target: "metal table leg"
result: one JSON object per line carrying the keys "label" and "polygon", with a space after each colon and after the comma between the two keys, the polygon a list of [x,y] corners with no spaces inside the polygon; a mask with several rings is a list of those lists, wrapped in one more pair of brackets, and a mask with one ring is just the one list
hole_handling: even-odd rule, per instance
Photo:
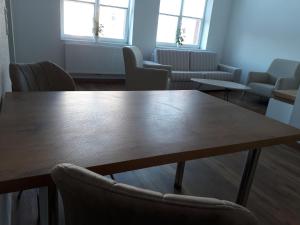
{"label": "metal table leg", "polygon": [[177,189],[181,189],[182,185],[183,176],[184,174],[185,163],[184,161],[182,162],[178,162],[177,165],[176,175],[175,180],[174,187]]}
{"label": "metal table leg", "polygon": [[261,151],[261,149],[256,149],[249,151],[247,160],[243,175],[240,186],[237,198],[236,203],[243,206],[246,206],[253,181],[255,174],[256,169],[258,164],[259,158]]}
{"label": "metal table leg", "polygon": [[58,193],[55,185],[52,185],[48,187],[48,225],[58,225]]}
{"label": "metal table leg", "polygon": [[225,99],[228,103],[229,99],[230,89],[225,89],[224,96],[224,101]]}

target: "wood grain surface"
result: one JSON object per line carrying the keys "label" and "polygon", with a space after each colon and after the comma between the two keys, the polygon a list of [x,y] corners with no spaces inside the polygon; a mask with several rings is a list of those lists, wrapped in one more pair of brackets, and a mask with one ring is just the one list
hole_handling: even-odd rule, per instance
{"label": "wood grain surface", "polygon": [[49,175],[52,167],[59,163],[67,162],[88,168],[103,175],[177,162],[181,161],[231,153],[254,148],[292,142],[300,139],[300,131],[247,110],[197,91],[150,91],[146,92],[73,92],[11,93],[6,95],[3,105],[3,111],[0,118],[0,193],[9,192],[48,185],[51,181]]}

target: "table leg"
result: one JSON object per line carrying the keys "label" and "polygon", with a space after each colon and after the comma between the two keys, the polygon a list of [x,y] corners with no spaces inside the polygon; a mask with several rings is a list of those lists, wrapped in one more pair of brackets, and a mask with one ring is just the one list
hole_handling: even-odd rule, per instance
{"label": "table leg", "polygon": [[49,220],[48,217],[49,210],[48,209],[48,187],[41,187],[43,188],[39,188],[39,197],[40,215],[40,225],[48,225]]}
{"label": "table leg", "polygon": [[183,161],[184,162],[179,162],[177,163],[177,167],[175,181],[174,187],[177,189],[181,189],[182,185],[183,176],[184,174],[185,162]]}
{"label": "table leg", "polygon": [[48,225],[58,225],[58,193],[55,185],[52,185],[48,187]]}
{"label": "table leg", "polygon": [[229,89],[225,89],[224,95],[224,99],[228,102],[229,100],[229,96],[230,90]]}
{"label": "table leg", "polygon": [[237,198],[236,203],[242,205],[242,206],[246,206],[253,181],[255,174],[256,169],[258,164],[259,158],[261,151],[261,149],[256,149],[249,151],[247,160],[243,175],[239,189],[238,195]]}

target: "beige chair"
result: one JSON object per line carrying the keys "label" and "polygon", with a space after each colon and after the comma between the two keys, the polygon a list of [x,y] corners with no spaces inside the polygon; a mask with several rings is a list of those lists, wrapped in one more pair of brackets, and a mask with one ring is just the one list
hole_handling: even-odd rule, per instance
{"label": "beige chair", "polygon": [[168,81],[169,75],[171,71],[171,66],[163,65],[152,62],[147,61],[143,61],[143,57],[141,51],[137,47],[133,46],[128,46],[123,48],[123,54],[125,66],[126,78],[126,90],[164,90],[168,88]]}
{"label": "beige chair", "polygon": [[298,89],[300,84],[300,62],[282,59],[275,59],[270,66],[267,72],[250,72],[248,78],[248,86],[252,88],[249,92],[262,96],[267,97],[271,97],[274,90]]}
{"label": "beige chair", "polygon": [[10,64],[10,76],[12,84],[12,90],[17,92],[34,91],[75,91],[75,84],[71,76],[58,66],[50,62],[40,62],[33,64]]}
{"label": "beige chair", "polygon": [[142,225],[167,224],[196,225],[254,225],[258,224],[257,220],[250,211],[240,206],[230,202],[214,199],[168,194],[163,194],[148,190],[142,189],[119,183],[87,170],[70,164],[62,164],[55,167],[52,172],[52,177],[58,188],[62,197],[63,201],[66,225],[115,225],[119,224]]}

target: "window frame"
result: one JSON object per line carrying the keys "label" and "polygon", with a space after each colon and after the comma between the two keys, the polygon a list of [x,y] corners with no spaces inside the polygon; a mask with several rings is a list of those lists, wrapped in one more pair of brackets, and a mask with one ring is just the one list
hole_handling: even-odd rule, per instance
{"label": "window frame", "polygon": [[[198,43],[194,45],[188,44],[184,44],[181,46],[177,46],[177,45],[174,40],[174,43],[161,42],[157,42],[156,40],[156,46],[159,47],[166,47],[175,48],[173,47],[182,48],[201,48],[201,44],[203,37],[203,32],[205,20],[205,18],[207,7],[208,0],[205,0],[205,5],[204,9],[203,16],[202,18],[190,16],[185,16],[183,15],[183,11],[185,0],[181,0],[181,4],[180,11],[179,15],[170,14],[164,13],[159,12],[159,14],[158,16],[162,15],[175,17],[178,18],[177,27],[176,33],[180,28],[181,30],[182,20],[184,18],[195,19],[200,20],[201,24],[198,35]],[[157,33],[158,31],[158,26],[157,28]],[[175,38],[176,40],[176,35]]]}
{"label": "window frame", "polygon": [[[129,42],[130,33],[132,24],[133,16],[133,8],[134,0],[129,0],[128,8],[119,6],[113,6],[104,4],[100,4],[101,0],[95,0],[95,2],[90,2],[79,0],[62,0],[60,1],[61,21],[61,27],[60,25],[61,31],[61,39],[67,41],[79,41],[83,42],[104,43],[110,43],[123,45],[124,44],[128,44]],[[65,34],[64,31],[64,2],[67,1],[72,2],[76,2],[93,5],[94,7],[94,18],[98,18],[96,19],[99,20],[100,10],[100,6],[108,7],[127,10],[126,16],[125,27],[124,35],[124,39],[110,38],[101,37],[95,38],[95,37],[92,32],[92,36],[82,36]]]}

